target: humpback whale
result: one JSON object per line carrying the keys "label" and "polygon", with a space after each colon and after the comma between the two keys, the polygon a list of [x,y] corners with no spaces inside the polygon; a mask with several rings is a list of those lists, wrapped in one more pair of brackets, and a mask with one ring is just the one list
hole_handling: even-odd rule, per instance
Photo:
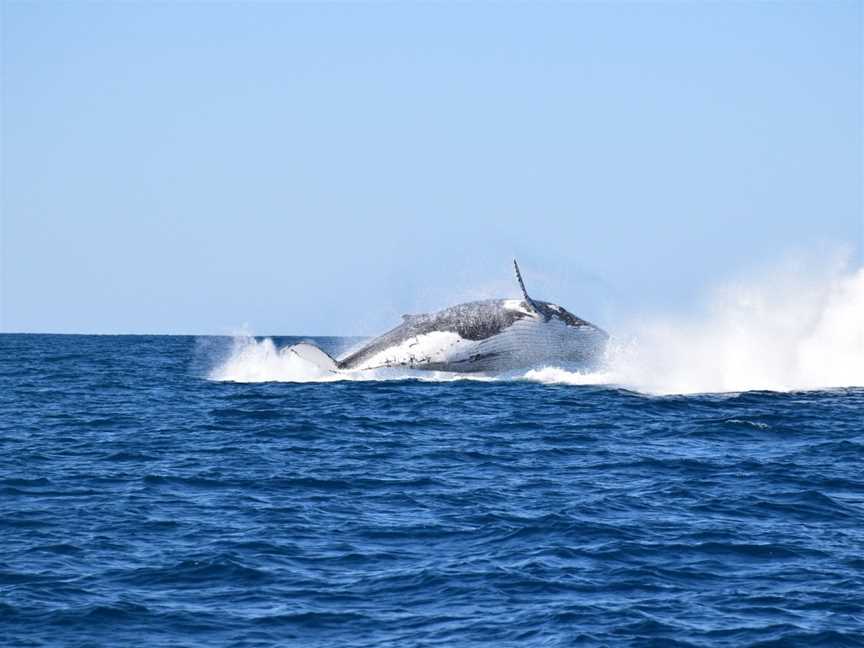
{"label": "humpback whale", "polygon": [[598,327],[574,315],[559,305],[534,299],[528,295],[518,264],[514,258],[515,273],[523,299],[493,299],[459,304],[431,314],[404,315],[402,324],[373,339],[337,360],[315,345],[305,342],[288,347],[284,352],[292,353],[324,370],[335,372],[342,370],[364,370],[391,367],[466,373],[486,373],[524,369],[553,364],[588,368],[601,359],[609,335]]}

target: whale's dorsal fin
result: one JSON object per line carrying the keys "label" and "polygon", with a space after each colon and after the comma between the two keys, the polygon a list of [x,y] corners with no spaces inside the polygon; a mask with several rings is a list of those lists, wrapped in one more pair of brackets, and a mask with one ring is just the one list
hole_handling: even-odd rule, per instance
{"label": "whale's dorsal fin", "polygon": [[534,302],[528,294],[524,284],[518,264],[515,257],[513,261],[517,280],[523,294],[524,300],[530,309],[534,310],[535,312],[539,312]]}

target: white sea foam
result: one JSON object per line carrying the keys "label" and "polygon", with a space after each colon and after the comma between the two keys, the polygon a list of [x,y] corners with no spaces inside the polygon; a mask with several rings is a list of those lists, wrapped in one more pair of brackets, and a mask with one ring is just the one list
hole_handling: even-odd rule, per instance
{"label": "white sea foam", "polygon": [[816,270],[811,265],[798,263],[773,270],[756,280],[731,282],[714,291],[705,308],[698,315],[651,317],[621,330],[610,343],[603,372],[588,375],[547,368],[528,372],[524,378],[543,382],[577,384],[596,382],[614,384],[648,393],[673,394],[759,390],[790,391],[864,385],[864,268],[846,272],[828,264]]}
{"label": "white sea foam", "polygon": [[[612,384],[648,393],[673,394],[759,390],[789,391],[864,385],[864,267],[855,270],[833,263],[805,263],[799,262],[764,272],[758,279],[728,282],[712,292],[706,304],[695,314],[643,318],[618,327],[609,345],[605,366],[599,372],[585,373],[554,367],[543,367],[496,378],[565,384]],[[249,336],[237,336],[227,359],[210,372],[210,379],[243,382],[280,381],[299,382],[345,380],[380,380],[413,378],[424,380],[479,379],[463,375],[398,369],[385,369],[331,373],[320,369],[283,349],[278,349],[271,339],[257,340]]]}
{"label": "white sea foam", "polygon": [[249,335],[238,335],[233,338],[231,352],[224,361],[210,372],[209,378],[218,381],[251,382],[307,382],[326,381],[333,375],[302,359],[296,355],[277,348],[272,339],[268,338],[260,341]]}

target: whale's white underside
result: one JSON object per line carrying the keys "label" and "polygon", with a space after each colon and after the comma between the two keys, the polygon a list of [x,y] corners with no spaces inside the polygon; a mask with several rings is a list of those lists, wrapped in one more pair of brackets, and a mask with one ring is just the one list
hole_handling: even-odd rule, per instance
{"label": "whale's white underside", "polygon": [[497,299],[459,304],[435,313],[405,316],[401,324],[336,360],[311,344],[300,344],[290,348],[292,352],[323,369],[331,371],[350,370],[367,370],[392,367],[458,372],[496,372],[551,365],[578,365],[586,368],[596,364],[601,357],[608,337],[604,331],[567,311],[559,305],[530,298],[524,288],[517,265],[516,274],[525,299]]}
{"label": "whale's white underside", "polygon": [[410,337],[400,344],[387,348],[350,368],[363,370],[397,366],[410,368],[482,372],[507,370],[533,366],[548,361],[583,364],[593,357],[598,343],[605,342],[605,336],[592,327],[573,327],[556,320],[546,322],[538,317],[527,317],[515,322],[501,332],[483,340],[466,340],[453,331],[433,331]]}

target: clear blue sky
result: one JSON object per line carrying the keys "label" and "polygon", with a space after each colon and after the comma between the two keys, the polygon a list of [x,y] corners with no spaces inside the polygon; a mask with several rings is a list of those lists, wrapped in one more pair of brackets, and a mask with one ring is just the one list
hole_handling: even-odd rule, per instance
{"label": "clear blue sky", "polygon": [[794,249],[845,243],[860,259],[862,243],[862,8],[861,2],[706,2],[440,5],[237,3],[23,3],[3,2],[2,192],[2,329],[6,331],[220,333],[247,322],[255,332],[271,334],[363,334],[380,332],[405,312],[424,311],[469,297],[516,294],[509,259],[519,257],[530,292],[607,326],[622,309],[673,307],[694,299],[711,280]]}

